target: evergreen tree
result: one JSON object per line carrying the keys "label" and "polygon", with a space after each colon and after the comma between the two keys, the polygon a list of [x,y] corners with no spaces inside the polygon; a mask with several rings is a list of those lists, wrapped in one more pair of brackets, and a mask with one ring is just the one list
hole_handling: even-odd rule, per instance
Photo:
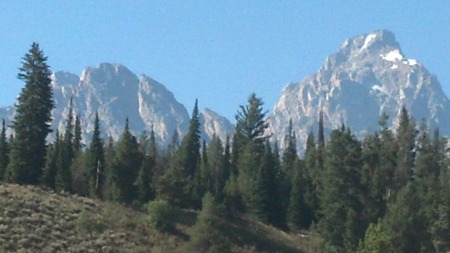
{"label": "evergreen tree", "polygon": [[200,213],[198,216],[197,221],[190,232],[190,240],[184,252],[209,253],[223,253],[230,252],[230,245],[224,232],[226,227],[221,218],[222,216],[220,210],[219,210],[212,194],[208,192],[202,199],[202,208]]}
{"label": "evergreen tree", "polygon": [[247,106],[241,106],[236,116],[237,123],[236,124],[233,148],[233,155],[238,156],[233,158],[235,160],[237,171],[237,182],[241,193],[244,206],[251,213],[258,215],[259,211],[259,207],[257,207],[257,203],[260,203],[260,192],[258,192],[258,185],[257,178],[261,165],[262,157],[264,150],[264,144],[268,137],[265,133],[268,126],[266,119],[267,112],[263,112],[262,108],[263,104],[262,100],[253,93],[249,97]]}
{"label": "evergreen tree", "polygon": [[319,231],[327,242],[328,252],[350,252],[355,250],[358,245],[359,240],[364,236],[365,226],[362,221],[361,185],[360,176],[362,164],[360,144],[351,132],[343,126],[341,129],[332,131],[326,155],[326,168],[320,193],[321,213],[321,218],[319,221]]}
{"label": "evergreen tree", "polygon": [[139,142],[139,146],[138,150],[141,158],[142,158],[142,162],[138,172],[137,177],[134,183],[137,192],[137,200],[140,204],[144,204],[153,198],[153,193],[151,187],[152,176],[152,172],[155,166],[155,162],[150,155],[151,147],[151,142],[146,132],[144,131],[141,136]]}
{"label": "evergreen tree", "polygon": [[104,182],[104,151],[103,142],[100,136],[100,125],[99,120],[98,113],[96,113],[94,123],[94,130],[91,143],[87,152],[87,162],[85,175],[88,186],[89,192],[89,196],[94,197],[102,198],[102,190]]}
{"label": "evergreen tree", "polygon": [[307,137],[305,153],[304,158],[304,183],[303,187],[304,193],[303,197],[306,205],[309,209],[311,213],[310,214],[309,221],[305,223],[311,225],[312,222],[317,221],[317,215],[319,208],[319,198],[318,196],[320,180],[321,180],[320,175],[317,171],[317,149],[314,136],[312,132],[310,132]]}
{"label": "evergreen tree", "polygon": [[74,153],[74,156],[76,156],[80,151],[82,147],[82,137],[81,124],[79,115],[78,114],[75,118],[74,132],[73,137],[73,147],[72,149]]}
{"label": "evergreen tree", "polygon": [[402,107],[401,112],[399,116],[399,124],[396,135],[397,137],[398,150],[397,163],[397,169],[395,173],[395,189],[397,190],[406,185],[411,178],[413,174],[414,163],[415,159],[415,145],[417,133],[415,122],[413,118],[409,115],[405,107]]}
{"label": "evergreen tree", "polygon": [[50,188],[55,189],[55,185],[56,173],[58,169],[59,166],[62,165],[62,160],[60,156],[62,153],[61,148],[62,150],[62,145],[61,134],[60,136],[58,129],[56,132],[56,138],[54,142],[48,146],[48,151],[46,155],[46,162],[41,179],[41,183]]}
{"label": "evergreen tree", "polygon": [[308,188],[310,185],[308,182],[307,174],[306,172],[304,163],[300,160],[296,159],[293,166],[292,185],[291,191],[289,197],[289,204],[287,212],[287,221],[291,228],[298,229],[308,229],[314,220],[314,210],[311,201],[310,193]]}
{"label": "evergreen tree", "polygon": [[9,144],[7,139],[6,132],[5,120],[3,118],[2,123],[2,127],[0,135],[0,181],[3,181],[5,176],[7,167],[9,162]]}
{"label": "evergreen tree", "polygon": [[394,246],[392,243],[392,239],[390,234],[385,231],[387,230],[383,228],[383,224],[380,219],[377,223],[372,223],[365,232],[365,236],[363,241],[358,248],[357,253],[376,253],[391,252],[395,252]]}
{"label": "evergreen tree", "polygon": [[281,204],[279,200],[280,195],[278,191],[277,183],[276,178],[276,163],[274,154],[272,150],[268,141],[267,140],[265,147],[264,153],[262,157],[261,165],[257,178],[258,190],[254,193],[260,195],[261,202],[260,205],[260,210],[261,215],[259,215],[261,221],[275,225],[281,227],[285,224],[281,224],[280,216],[282,216],[284,211],[281,207]]}
{"label": "evergreen tree", "polygon": [[221,141],[218,137],[214,135],[210,143],[207,151],[208,159],[208,166],[211,172],[211,180],[212,182],[210,191],[212,192],[216,200],[220,202],[224,200],[225,195],[225,191],[224,189],[227,181],[230,175],[229,166],[229,143],[224,144],[226,145],[225,150]]}
{"label": "evergreen tree", "polygon": [[200,204],[200,196],[198,196],[195,186],[195,178],[200,172],[199,168],[200,162],[200,127],[198,105],[197,99],[196,100],[192,115],[188,132],[182,141],[180,148],[179,148],[174,155],[172,150],[168,150],[168,155],[170,156],[168,168],[158,180],[158,189],[160,196],[168,201],[172,204],[178,205],[182,207],[198,207]]}
{"label": "evergreen tree", "polygon": [[245,148],[246,144],[250,142],[255,146],[257,152],[261,155],[264,149],[264,145],[267,138],[269,138],[265,134],[268,124],[266,118],[267,112],[263,112],[263,103],[262,99],[257,97],[255,93],[252,93],[248,99],[248,103],[245,107],[241,105],[239,110],[236,116],[236,121],[237,121],[235,129],[236,140],[234,140],[237,146],[236,148],[238,152]]}
{"label": "evergreen tree", "polygon": [[282,220],[285,221],[290,214],[288,214],[290,196],[292,189],[293,178],[295,173],[294,165],[298,159],[297,152],[297,146],[295,133],[292,126],[292,122],[290,119],[289,124],[288,131],[284,139],[285,143],[285,148],[282,155],[282,161],[281,170],[278,175],[280,183],[279,187],[280,195],[280,202],[282,210],[281,212]]}
{"label": "evergreen tree", "polygon": [[[141,164],[141,157],[138,150],[138,144],[136,139],[129,130],[129,123],[127,117],[124,130],[116,146],[115,151],[112,168],[112,179],[111,183],[112,191],[112,199],[121,202],[130,204],[137,198],[137,190],[134,184],[138,175]],[[143,178],[139,179],[143,181]],[[145,173],[148,172],[144,170]]]}
{"label": "evergreen tree", "polygon": [[108,140],[105,146],[104,153],[104,161],[105,161],[103,169],[104,171],[104,181],[105,179],[102,189],[102,195],[105,199],[112,200],[115,193],[114,191],[113,193],[112,183],[114,174],[113,173],[113,166],[115,154],[115,149],[113,137],[109,136]]}
{"label": "evergreen tree", "polygon": [[419,197],[417,186],[415,182],[409,182],[406,186],[399,190],[399,192],[395,195],[395,199],[389,204],[387,213],[383,220],[384,220],[386,228],[386,232],[391,236],[394,249],[392,252],[432,252],[434,251],[430,234],[427,228],[427,219],[421,211],[421,207],[422,203]]}
{"label": "evergreen tree", "polygon": [[26,83],[24,88],[23,88],[16,104],[16,111],[12,125],[15,131],[15,139],[11,146],[10,161],[8,168],[8,181],[21,184],[37,184],[44,168],[47,149],[46,140],[47,135],[51,132],[51,112],[54,106],[50,75],[51,71],[47,63],[47,58],[39,47],[38,43],[33,43],[30,50],[23,59],[18,78]]}
{"label": "evergreen tree", "polygon": [[73,109],[73,99],[71,98],[70,100],[68,118],[66,123],[66,127],[63,139],[61,144],[60,150],[58,155],[61,160],[60,164],[57,168],[55,182],[55,189],[58,191],[64,190],[65,191],[71,191],[72,182],[71,167],[74,157],[73,143],[74,135]]}

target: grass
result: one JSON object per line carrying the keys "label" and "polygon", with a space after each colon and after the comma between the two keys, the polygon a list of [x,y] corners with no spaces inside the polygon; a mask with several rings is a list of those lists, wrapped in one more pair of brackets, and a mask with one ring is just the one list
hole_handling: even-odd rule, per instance
{"label": "grass", "polygon": [[[0,189],[0,252],[100,252],[104,253],[113,252],[146,252],[161,253],[180,252],[184,245],[189,239],[189,231],[195,222],[198,212],[190,210],[176,210],[173,215],[174,228],[167,232],[161,232],[153,228],[148,221],[147,212],[134,210],[115,203],[110,203],[62,193],[58,193],[31,186],[22,186],[11,184],[1,184]],[[300,252],[309,253],[320,252],[321,240],[313,236],[303,237],[299,235],[289,234],[243,216],[227,223],[227,234],[230,240],[232,251],[237,253],[258,252],[284,252],[289,253]]]}

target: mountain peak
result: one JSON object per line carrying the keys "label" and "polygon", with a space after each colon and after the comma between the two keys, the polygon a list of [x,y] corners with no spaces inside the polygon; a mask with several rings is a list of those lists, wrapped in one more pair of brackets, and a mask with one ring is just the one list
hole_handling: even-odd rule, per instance
{"label": "mountain peak", "polygon": [[380,53],[396,49],[400,50],[400,45],[396,40],[395,36],[391,31],[387,30],[378,30],[369,34],[361,35],[352,37],[348,39],[341,45],[339,49],[338,54],[355,56],[356,55],[375,53]]}
{"label": "mountain peak", "polygon": [[450,134],[450,120],[446,117],[450,112],[450,105],[437,79],[432,76],[423,65],[416,60],[405,58],[393,33],[387,30],[379,30],[368,34],[355,36],[348,39],[340,46],[337,52],[329,56],[320,70],[304,79],[301,83],[290,84],[283,92],[271,116],[272,129],[278,131],[276,137],[280,142],[287,132],[283,128],[288,125],[289,118],[293,121],[294,127],[298,128],[297,132],[300,142],[304,142],[311,128],[316,128],[319,113],[323,112],[325,127],[329,130],[339,127],[343,123],[351,128],[359,137],[378,128],[377,122],[379,117],[383,112],[390,116],[390,124],[396,122],[400,108],[404,105],[415,119],[425,119],[429,125],[430,129],[439,126],[444,134]]}

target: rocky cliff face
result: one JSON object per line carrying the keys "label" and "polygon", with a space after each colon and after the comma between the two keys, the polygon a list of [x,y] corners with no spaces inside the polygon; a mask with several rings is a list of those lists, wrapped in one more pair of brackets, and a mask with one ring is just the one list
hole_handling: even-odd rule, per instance
{"label": "rocky cliff face", "polygon": [[320,111],[323,111],[325,127],[329,131],[344,124],[350,127],[359,136],[378,129],[378,119],[383,112],[390,116],[390,124],[395,124],[402,105],[406,107],[419,122],[424,118],[431,128],[439,126],[443,134],[450,135],[450,104],[441,87],[439,82],[419,61],[407,58],[402,52],[399,44],[391,32],[385,30],[381,30],[367,35],[356,36],[345,41],[340,47],[337,52],[328,57],[318,72],[307,77],[301,82],[287,85],[282,91],[281,96],[270,117],[271,130],[278,141],[282,145],[289,120],[292,120],[300,145],[304,144],[309,131],[317,131],[317,123]]}
{"label": "rocky cliff face", "polygon": [[[94,119],[97,111],[100,119],[101,131],[104,137],[111,136],[116,141],[124,129],[125,119],[129,117],[130,129],[137,137],[145,130],[149,132],[153,126],[158,143],[162,146],[168,145],[175,130],[182,136],[188,129],[190,117],[185,107],[175,99],[174,95],[163,85],[144,75],[139,78],[125,67],[118,64],[101,63],[98,67],[85,68],[80,77],[74,74],[66,72],[57,72],[52,75],[52,84],[54,91],[55,108],[53,112],[53,128],[63,133],[69,112],[70,101],[72,97],[74,113],[80,116],[83,132],[83,141],[89,144],[94,127]],[[202,126],[202,137],[207,141],[215,134],[224,139],[227,134],[232,134],[233,126],[229,121],[206,108],[201,114]],[[14,107],[0,108],[0,117],[4,117],[10,121],[14,112]]]}

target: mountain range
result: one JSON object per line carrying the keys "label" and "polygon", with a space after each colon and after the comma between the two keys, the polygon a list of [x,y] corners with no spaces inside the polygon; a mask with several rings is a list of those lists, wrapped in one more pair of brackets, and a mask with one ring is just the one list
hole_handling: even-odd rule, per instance
{"label": "mountain range", "polygon": [[[290,119],[298,139],[299,149],[301,150],[310,131],[317,131],[319,114],[323,112],[325,130],[329,131],[344,124],[352,129],[357,136],[377,130],[379,117],[384,113],[389,116],[389,125],[395,125],[400,111],[403,106],[410,112],[418,122],[425,121],[430,128],[439,127],[442,134],[450,136],[450,103],[436,77],[430,73],[420,61],[406,58],[392,32],[385,30],[380,30],[369,34],[355,36],[344,41],[335,53],[329,56],[318,72],[308,76],[301,82],[288,84],[281,92],[281,96],[269,116],[270,132],[282,148]],[[71,97],[73,100],[73,110],[81,119],[84,141],[89,142],[94,128],[93,124],[96,112],[99,116],[102,134],[117,139],[123,131],[125,119],[129,119],[131,131],[137,136],[144,131],[154,130],[159,144],[166,147],[176,131],[181,137],[187,132],[190,118],[188,111],[164,85],[145,75],[138,77],[124,66],[117,64],[103,63],[96,67],[86,67],[79,76],[66,72],[55,72],[52,76],[52,85],[54,90],[55,108],[53,112],[53,127],[63,133],[69,110]],[[223,140],[234,132],[234,126],[229,120],[210,109],[204,109],[200,114],[202,138],[207,142],[215,134]],[[10,122],[14,113],[14,106],[0,108],[0,116]]]}
{"label": "mountain range", "polygon": [[[84,143],[89,143],[94,129],[94,121],[96,113],[98,113],[100,124],[100,130],[104,138],[111,137],[117,141],[124,128],[125,120],[129,118],[130,130],[135,136],[139,136],[144,130],[148,133],[153,129],[158,143],[162,146],[169,145],[175,133],[181,138],[187,131],[189,124],[190,116],[185,106],[178,102],[170,91],[162,84],[144,75],[138,77],[125,67],[119,64],[102,63],[97,67],[89,67],[84,69],[80,76],[63,71],[52,73],[52,83],[54,95],[55,107],[52,113],[53,117],[52,127],[63,134],[69,113],[71,97],[73,112],[80,117]],[[200,112],[201,132],[202,139],[208,142],[214,134],[224,140],[227,135],[233,134],[234,127],[228,120],[208,108]],[[5,117],[9,121],[13,120],[14,106],[0,108],[0,117]]]}

